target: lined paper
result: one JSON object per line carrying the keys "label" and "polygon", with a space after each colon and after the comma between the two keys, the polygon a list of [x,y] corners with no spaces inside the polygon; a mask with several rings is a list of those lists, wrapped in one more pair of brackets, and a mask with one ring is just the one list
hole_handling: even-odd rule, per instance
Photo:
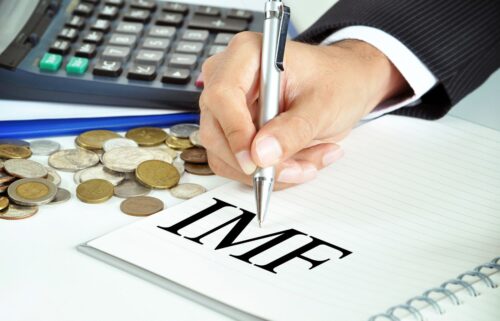
{"label": "lined paper", "polygon": [[[311,270],[308,261],[295,259],[277,268],[274,274],[229,256],[244,253],[269,240],[261,240],[218,250],[213,250],[235,224],[230,225],[203,239],[202,245],[165,231],[156,226],[170,226],[214,204],[216,198],[255,213],[254,197],[251,189],[235,183],[230,183],[189,201],[89,242],[88,245],[143,268],[227,304],[265,319],[280,320],[367,320],[371,315],[379,313],[451,278],[500,254],[500,133],[449,117],[439,123],[393,116],[386,116],[356,129],[342,144],[347,155],[336,164],[322,171],[315,182],[273,194],[269,215],[264,229],[259,229],[255,220],[242,232],[237,241],[292,228],[351,251],[345,258],[338,259],[339,253],[325,246],[316,248],[307,253],[310,258],[331,260]],[[224,209],[181,230],[181,235],[197,236],[237,216],[238,210]],[[304,244],[308,238],[304,235],[289,240],[251,260],[255,264],[263,264],[279,254],[288,252]]]}

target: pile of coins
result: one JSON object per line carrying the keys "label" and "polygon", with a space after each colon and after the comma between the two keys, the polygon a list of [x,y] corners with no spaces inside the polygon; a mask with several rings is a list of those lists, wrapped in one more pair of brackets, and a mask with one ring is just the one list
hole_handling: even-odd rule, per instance
{"label": "pile of coins", "polygon": [[[161,128],[147,127],[131,129],[123,137],[117,133],[107,130],[94,130],[83,133],[75,139],[76,148],[60,150],[59,144],[49,140],[40,140],[29,143],[22,141],[0,141],[0,218],[11,219],[20,219],[34,215],[40,205],[61,203],[71,198],[70,192],[58,187],[62,180],[56,170],[74,173],[73,179],[76,185],[76,196],[80,201],[91,204],[103,203],[113,197],[125,198],[120,207],[124,213],[136,216],[147,216],[162,210],[164,206],[163,202],[156,198],[145,196],[153,190],[168,190],[175,198],[188,199],[206,192],[203,186],[190,183],[178,184],[185,171],[197,175],[214,175],[208,164],[206,151],[200,143],[198,126],[193,124],[179,124],[170,128],[168,133]],[[29,159],[33,155],[48,155],[48,167]]]}

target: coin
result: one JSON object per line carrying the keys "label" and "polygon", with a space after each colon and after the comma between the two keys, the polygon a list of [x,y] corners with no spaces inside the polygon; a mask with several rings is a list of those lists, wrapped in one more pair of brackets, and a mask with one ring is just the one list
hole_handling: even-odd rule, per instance
{"label": "coin", "polygon": [[78,185],[76,192],[77,196],[81,201],[86,203],[95,204],[104,202],[108,200],[113,196],[113,192],[114,186],[109,182],[105,180],[101,179],[93,179],[82,183]]}
{"label": "coin", "polygon": [[146,195],[150,193],[151,189],[142,185],[135,181],[135,179],[129,179],[124,181],[120,184],[119,185],[114,187],[114,195],[121,198],[126,198],[138,196],[142,196]]}
{"label": "coin", "polygon": [[166,145],[171,148],[177,150],[184,150],[193,147],[189,139],[179,138],[177,138],[173,136],[168,136],[166,140]]}
{"label": "coin", "polygon": [[176,168],[169,164],[165,162],[157,160],[151,160],[141,163],[137,168],[136,173],[136,177],[138,181],[148,187],[156,189],[167,189],[177,185],[180,179],[180,175]]}
{"label": "coin", "polygon": [[189,183],[183,183],[185,184],[180,184],[170,189],[172,196],[182,199],[190,199],[206,192],[206,189],[202,186],[197,184]]}
{"label": "coin", "polygon": [[205,149],[204,148],[196,147],[197,148],[192,148],[185,150],[181,153],[180,158],[186,162],[192,163],[203,164],[208,162],[207,153]]}
{"label": "coin", "polygon": [[7,191],[9,198],[14,202],[19,205],[30,206],[47,204],[54,198],[57,192],[57,187],[52,183],[47,180],[43,179],[21,179],[16,181],[10,185]]}
{"label": "coin", "polygon": [[189,138],[192,133],[198,130],[199,130],[199,126],[196,124],[183,123],[185,124],[178,124],[173,126],[169,128],[170,135],[171,135],[178,138]]}
{"label": "coin", "polygon": [[60,144],[54,141],[50,140],[35,140],[37,141],[32,141],[30,145],[30,148],[33,154],[36,155],[48,156],[57,151],[60,149]]}
{"label": "coin", "polygon": [[48,205],[54,205],[63,203],[71,199],[71,193],[67,190],[62,188],[58,188],[57,192],[54,198]]}
{"label": "coin", "polygon": [[72,149],[62,150],[54,153],[49,157],[48,161],[50,166],[57,169],[65,171],[70,171],[72,172],[87,168],[95,165],[99,162],[99,158],[97,154],[91,151],[83,149],[78,148],[76,149]]}
{"label": "coin", "polygon": [[104,143],[108,140],[115,138],[122,137],[116,133],[112,131],[106,130],[91,130],[93,131],[88,131],[81,134],[77,137],[75,141],[77,145],[86,149],[102,149]]}
{"label": "coin", "polygon": [[9,186],[10,185],[0,185],[0,194],[2,194],[7,191],[7,190]]}
{"label": "coin", "polygon": [[14,139],[0,139],[0,145],[5,145],[3,144],[12,145],[27,147],[30,147],[30,143],[26,141],[22,140]]}
{"label": "coin", "polygon": [[10,202],[8,198],[6,197],[0,197],[0,212],[4,210],[9,206]]}
{"label": "coin", "polygon": [[158,145],[164,142],[168,135],[162,129],[153,127],[143,127],[141,128],[137,128],[129,130],[126,134],[126,137],[135,141],[141,146],[153,146]]}
{"label": "coin", "polygon": [[54,185],[59,186],[61,183],[61,176],[53,169],[48,167],[44,167],[47,169],[48,173],[46,179],[53,183]]}
{"label": "coin", "polygon": [[11,159],[6,161],[4,165],[5,167],[5,171],[9,174],[16,177],[21,178],[39,178],[46,177],[48,173],[47,169],[41,164],[31,160],[23,159]]}
{"label": "coin", "polygon": [[184,174],[185,170],[184,163],[180,158],[176,158],[172,164],[178,171],[180,175]]}
{"label": "coin", "polygon": [[159,145],[151,147],[141,147],[141,149],[143,149],[147,151],[152,150],[152,149],[155,150],[159,149],[169,154],[173,160],[176,156],[177,157],[178,152],[175,150],[169,147],[165,144],[160,144],[162,145]]}
{"label": "coin", "polygon": [[38,210],[38,207],[34,206],[30,207],[20,206],[14,204],[10,204],[10,205],[6,211],[0,212],[0,219],[11,220],[18,220],[28,218],[36,214]]}
{"label": "coin", "polygon": [[133,172],[137,167],[141,163],[145,161],[150,160],[154,158],[153,154],[147,151],[140,148],[132,147],[119,147],[107,152],[103,156],[103,164],[108,168],[114,171],[121,172]]}
{"label": "coin", "polygon": [[3,144],[1,145],[0,146],[0,158],[11,159],[24,159],[29,158],[32,154],[31,150],[28,148],[30,147],[7,144]]}
{"label": "coin", "polygon": [[88,168],[82,171],[80,175],[80,182],[84,182],[93,179],[103,179],[108,181],[115,186],[122,182],[126,176],[122,173],[106,171],[104,166],[100,165],[94,167]]}
{"label": "coin", "polygon": [[167,149],[160,148],[154,147],[149,147],[145,150],[153,155],[151,160],[161,160],[171,164],[173,161],[173,157],[172,157]]}
{"label": "coin", "polygon": [[194,146],[200,147],[204,147],[203,146],[201,142],[200,136],[200,132],[199,130],[195,130],[189,137],[190,141]]}
{"label": "coin", "polygon": [[4,166],[4,164],[3,160],[0,159],[0,170],[2,170]]}
{"label": "coin", "polygon": [[104,141],[103,148],[105,152],[107,152],[111,151],[113,149],[121,147],[138,147],[138,145],[134,140],[126,138],[120,138],[114,138],[110,139],[105,142]]}
{"label": "coin", "polygon": [[164,203],[160,200],[156,198],[147,196],[138,196],[136,197],[128,198],[121,203],[120,208],[123,213],[134,216],[148,216],[156,213],[164,209]]}
{"label": "coin", "polygon": [[211,169],[208,164],[199,164],[189,163],[185,163],[184,165],[187,172],[192,174],[205,176],[210,175],[214,175],[213,171]]}
{"label": "coin", "polygon": [[74,173],[73,178],[74,183],[78,185],[79,184],[81,183],[81,179],[80,179],[82,172],[86,169],[81,169],[83,170],[80,170]]}
{"label": "coin", "polygon": [[12,176],[11,176],[3,172],[0,172],[0,184],[4,184],[9,183],[15,180],[17,178]]}

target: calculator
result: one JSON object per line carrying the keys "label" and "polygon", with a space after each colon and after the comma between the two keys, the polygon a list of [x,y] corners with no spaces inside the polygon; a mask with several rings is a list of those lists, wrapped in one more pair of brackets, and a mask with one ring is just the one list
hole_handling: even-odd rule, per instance
{"label": "calculator", "polygon": [[200,78],[201,66],[207,58],[223,51],[236,33],[248,30],[261,32],[264,18],[263,13],[239,9],[150,0],[0,0],[0,44],[0,98],[106,105],[196,110],[203,84]]}

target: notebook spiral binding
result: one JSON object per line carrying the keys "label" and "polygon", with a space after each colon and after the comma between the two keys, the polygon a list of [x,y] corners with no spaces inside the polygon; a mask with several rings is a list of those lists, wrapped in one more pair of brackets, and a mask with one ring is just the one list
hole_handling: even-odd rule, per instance
{"label": "notebook spiral binding", "polygon": [[451,301],[453,305],[460,305],[460,301],[454,293],[446,288],[449,284],[459,285],[466,289],[469,295],[475,297],[479,295],[475,288],[470,284],[463,280],[464,277],[469,276],[477,277],[486,284],[487,287],[492,288],[496,288],[499,286],[488,276],[480,271],[484,269],[495,269],[500,271],[500,257],[496,257],[491,261],[485,264],[478,266],[472,270],[461,274],[456,278],[445,282],[439,286],[425,291],[422,295],[411,298],[404,304],[397,305],[390,308],[384,313],[378,314],[371,317],[368,321],[386,320],[395,321],[401,321],[401,319],[394,315],[397,310],[406,310],[418,321],[424,321],[424,317],[420,311],[411,304],[417,301],[423,301],[429,304],[433,308],[436,313],[441,314],[446,313],[435,299],[430,298],[430,293],[442,293]]}

